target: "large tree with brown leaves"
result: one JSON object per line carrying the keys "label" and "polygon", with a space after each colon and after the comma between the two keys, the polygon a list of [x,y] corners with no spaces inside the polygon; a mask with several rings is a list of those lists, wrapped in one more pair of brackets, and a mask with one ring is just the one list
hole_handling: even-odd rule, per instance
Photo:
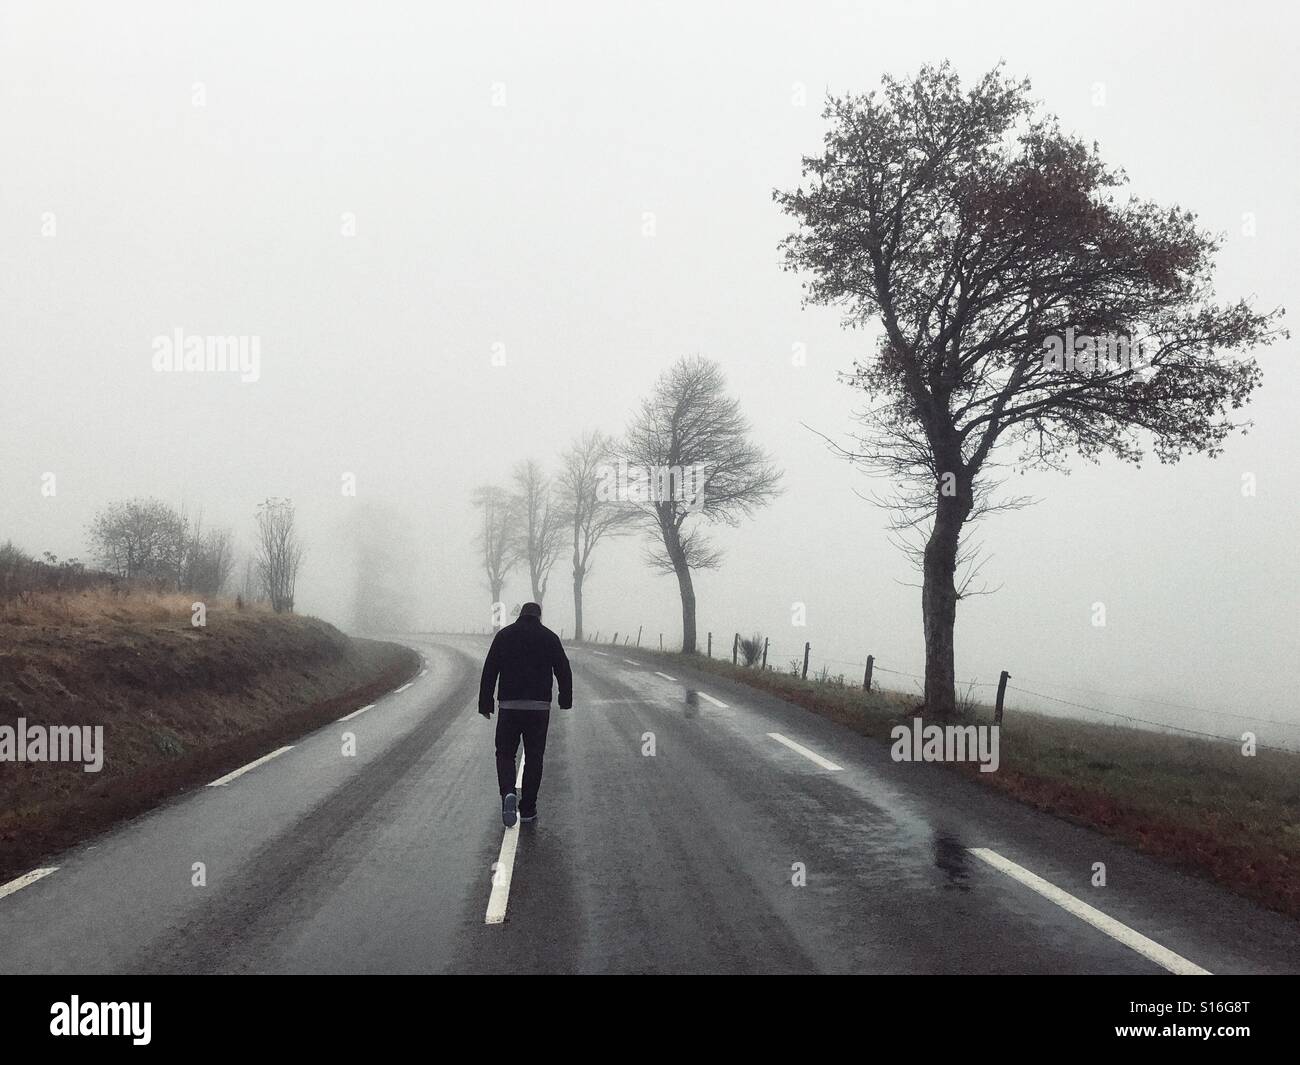
{"label": "large tree with brown leaves", "polygon": [[[879,345],[845,379],[870,397],[851,457],[899,480],[908,524],[922,519],[922,607],[926,656],[925,703],[931,714],[954,714],[954,629],[959,590],[955,577],[963,529],[989,500],[993,454],[1008,466],[1061,468],[1070,454],[1139,462],[1147,445],[1166,463],[1191,453],[1218,454],[1261,375],[1249,350],[1277,338],[1280,310],[1260,314],[1244,301],[1217,302],[1210,283],[1219,240],[1198,227],[1194,214],[1121,193],[1127,176],[1103,163],[1096,148],[1062,132],[1055,117],[1037,112],[1027,85],[995,69],[964,91],[946,63],[907,80],[884,79],[881,93],[829,99],[823,152],[803,160],[804,185],[773,195],[798,226],[782,244],[786,268],[804,273],[807,302],[842,307],[849,325],[879,324]],[[1128,345],[1141,341],[1140,358]]]}

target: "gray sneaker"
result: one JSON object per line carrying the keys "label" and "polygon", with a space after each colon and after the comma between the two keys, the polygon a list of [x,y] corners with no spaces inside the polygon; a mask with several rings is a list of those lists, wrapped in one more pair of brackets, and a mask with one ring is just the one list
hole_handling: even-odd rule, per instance
{"label": "gray sneaker", "polygon": [[507,828],[515,826],[517,819],[517,797],[515,793],[511,792],[506,794],[503,798],[502,805],[502,819],[503,823]]}

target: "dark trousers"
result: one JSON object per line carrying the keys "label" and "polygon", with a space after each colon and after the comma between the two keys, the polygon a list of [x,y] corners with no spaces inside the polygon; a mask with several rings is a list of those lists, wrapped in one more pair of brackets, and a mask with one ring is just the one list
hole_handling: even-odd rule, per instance
{"label": "dark trousers", "polygon": [[522,737],[525,757],[519,808],[528,813],[535,807],[543,771],[545,747],[550,715],[549,710],[503,708],[498,710],[495,738],[497,774],[501,797],[516,790],[516,753]]}

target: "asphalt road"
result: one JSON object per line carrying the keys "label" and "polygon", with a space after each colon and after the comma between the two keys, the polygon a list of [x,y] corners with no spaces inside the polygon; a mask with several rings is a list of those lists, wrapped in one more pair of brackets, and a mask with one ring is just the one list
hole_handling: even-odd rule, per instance
{"label": "asphalt road", "polygon": [[[1293,972],[1300,970],[1300,927],[1204,883],[1178,874],[1100,836],[1035,812],[933,766],[893,763],[886,748],[792,705],[712,676],[623,653],[573,649],[575,708],[553,712],[538,823],[505,833],[500,822],[492,758],[492,726],[475,713],[477,675],[487,641],[467,636],[408,639],[427,658],[427,672],[356,717],[324,727],[224,784],[196,789],[86,845],[49,860],[41,878],[0,888],[0,971],[7,973],[658,972],[1060,973]],[[487,923],[494,885],[505,920]],[[1105,862],[1107,887],[1092,887],[1093,863]],[[346,732],[355,736],[356,754],[343,755]]]}

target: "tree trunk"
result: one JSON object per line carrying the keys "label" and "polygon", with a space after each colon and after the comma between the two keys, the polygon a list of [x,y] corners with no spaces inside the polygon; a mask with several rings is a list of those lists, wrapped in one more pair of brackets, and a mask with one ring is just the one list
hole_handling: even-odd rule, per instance
{"label": "tree trunk", "polygon": [[690,568],[682,561],[676,563],[676,571],[682,602],[683,633],[682,640],[682,652],[688,654],[696,653],[696,602]]}
{"label": "tree trunk", "polygon": [[672,520],[671,511],[660,512],[660,529],[667,555],[677,576],[682,604],[682,654],[693,654],[696,650],[696,601],[691,572],[686,554],[682,547],[678,526]]}
{"label": "tree trunk", "polygon": [[574,640],[580,642],[583,638],[583,605],[582,594],[584,574],[576,567],[574,571],[573,588],[575,625],[574,634]]}
{"label": "tree trunk", "polygon": [[503,589],[504,582],[500,580],[495,580],[491,582],[492,607],[493,631],[498,630],[501,626],[497,620],[498,616],[496,608],[497,604],[501,602],[501,596]]}
{"label": "tree trunk", "polygon": [[960,532],[973,504],[969,487],[962,487],[955,496],[939,496],[934,524],[924,552],[922,604],[926,662],[925,668],[924,705],[927,716],[952,717],[956,714],[954,637],[957,598],[955,579]]}

